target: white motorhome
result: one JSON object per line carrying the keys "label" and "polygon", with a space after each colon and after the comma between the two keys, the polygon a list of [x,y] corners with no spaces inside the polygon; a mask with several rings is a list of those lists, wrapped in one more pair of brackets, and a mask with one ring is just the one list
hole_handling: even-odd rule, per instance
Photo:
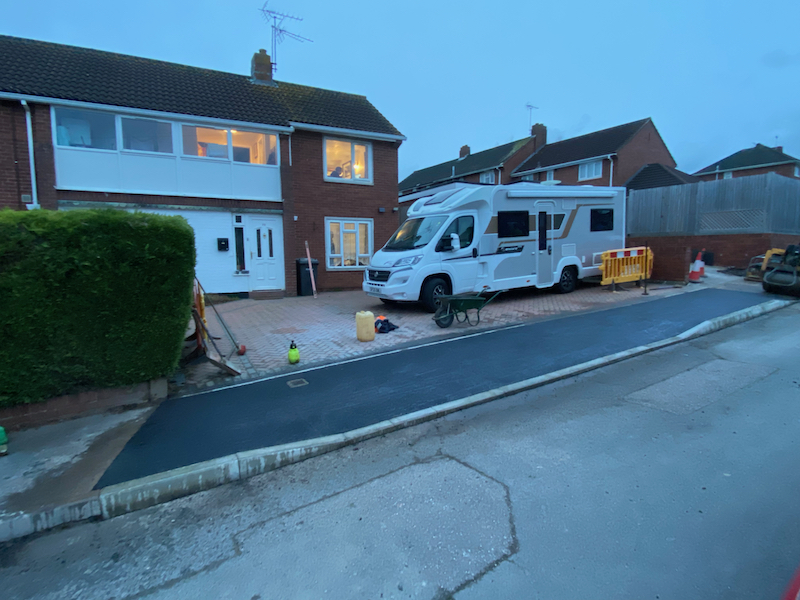
{"label": "white motorhome", "polygon": [[363,291],[384,301],[420,301],[428,311],[435,311],[437,295],[504,290],[526,287],[545,288],[555,286],[563,293],[571,292],[579,279],[600,274],[601,254],[606,250],[625,247],[625,189],[620,187],[558,186],[522,182],[505,185],[454,183],[417,193],[406,220],[383,247],[372,258],[364,276]]}

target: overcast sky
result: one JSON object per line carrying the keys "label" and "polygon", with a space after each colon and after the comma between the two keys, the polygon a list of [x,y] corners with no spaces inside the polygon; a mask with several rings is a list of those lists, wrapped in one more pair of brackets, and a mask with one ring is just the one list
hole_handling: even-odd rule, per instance
{"label": "overcast sky", "polygon": [[[304,18],[284,25],[314,43],[287,40],[278,46],[276,79],[365,95],[407,138],[399,152],[400,179],[417,169],[456,158],[461,145],[468,144],[474,152],[527,136],[529,129],[529,103],[537,107],[531,118],[546,125],[550,142],[651,116],[680,168],[691,173],[752,144],[783,145],[786,152],[800,158],[800,4],[799,0],[751,1],[669,0],[613,0],[454,2],[406,0],[402,2],[307,0],[270,0],[269,7]],[[132,2],[41,0],[29,3],[0,0],[1,33],[101,49],[248,75],[253,51],[270,47],[271,31],[259,12],[263,0],[201,0],[197,1],[139,0]]]}

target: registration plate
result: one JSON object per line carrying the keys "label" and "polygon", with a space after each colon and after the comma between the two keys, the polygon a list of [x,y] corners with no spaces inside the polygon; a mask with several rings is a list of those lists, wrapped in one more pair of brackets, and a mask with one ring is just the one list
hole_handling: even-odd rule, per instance
{"label": "registration plate", "polygon": [[379,287],[375,286],[369,286],[369,289],[370,293],[380,293],[381,291],[381,289]]}

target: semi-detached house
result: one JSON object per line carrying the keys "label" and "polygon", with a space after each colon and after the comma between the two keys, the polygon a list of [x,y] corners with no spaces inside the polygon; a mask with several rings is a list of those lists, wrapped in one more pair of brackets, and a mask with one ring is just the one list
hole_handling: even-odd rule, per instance
{"label": "semi-detached house", "polygon": [[321,290],[359,287],[371,255],[396,229],[397,149],[405,137],[363,96],[274,81],[270,58],[263,50],[252,56],[250,77],[119,54],[0,35],[0,204],[0,208],[65,210],[106,207],[184,216],[195,230],[198,276],[208,293],[248,292],[253,297],[292,295],[296,291],[295,260],[305,256],[305,241],[319,263],[318,286]]}

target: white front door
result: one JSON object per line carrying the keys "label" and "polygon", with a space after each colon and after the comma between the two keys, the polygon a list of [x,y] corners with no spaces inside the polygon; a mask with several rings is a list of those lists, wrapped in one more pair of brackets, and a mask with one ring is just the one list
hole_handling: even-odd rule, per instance
{"label": "white front door", "polygon": [[281,216],[254,216],[250,215],[248,219],[247,247],[249,252],[250,264],[250,291],[267,290],[279,290],[284,289],[284,270],[282,224]]}
{"label": "white front door", "polygon": [[537,287],[543,287],[552,285],[554,281],[553,268],[553,256],[552,223],[554,208],[554,203],[549,202],[545,203],[536,202],[538,253],[537,264]]}

